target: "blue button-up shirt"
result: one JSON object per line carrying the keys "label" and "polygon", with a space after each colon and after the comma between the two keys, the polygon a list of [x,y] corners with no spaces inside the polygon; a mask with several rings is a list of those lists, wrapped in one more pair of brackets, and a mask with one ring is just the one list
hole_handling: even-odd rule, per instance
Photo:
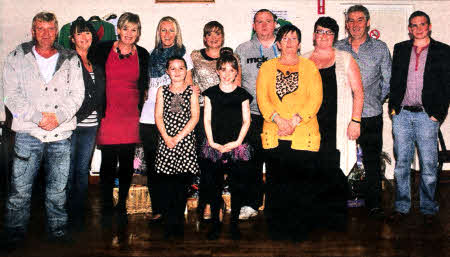
{"label": "blue button-up shirt", "polygon": [[354,52],[348,38],[339,41],[334,45],[337,49],[349,52],[356,61],[359,66],[361,74],[364,91],[364,103],[362,117],[372,117],[380,115],[383,112],[382,105],[389,92],[389,86],[391,74],[391,58],[389,50],[386,44],[382,41],[374,39],[367,35],[367,38],[365,42],[359,46],[358,53]]}

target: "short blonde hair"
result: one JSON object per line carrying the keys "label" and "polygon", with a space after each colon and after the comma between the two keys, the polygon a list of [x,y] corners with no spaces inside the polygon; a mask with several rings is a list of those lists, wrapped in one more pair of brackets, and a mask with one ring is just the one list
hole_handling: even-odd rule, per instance
{"label": "short blonde hair", "polygon": [[174,18],[170,16],[165,16],[159,21],[156,32],[155,43],[155,48],[158,48],[161,43],[161,39],[159,31],[160,31],[161,24],[166,21],[173,23],[175,27],[176,33],[175,42],[175,46],[176,44],[177,48],[182,48],[183,45],[182,40],[181,30],[179,25],[175,18]]}
{"label": "short blonde hair", "polygon": [[[138,42],[141,34],[141,24],[140,19],[138,15],[130,12],[125,12],[120,16],[118,21],[117,26],[118,29],[122,29],[129,23],[136,24],[138,28],[138,35],[135,42],[136,43]],[[120,40],[120,36],[119,34],[119,38]]]}
{"label": "short blonde hair", "polygon": [[54,22],[57,32],[58,30],[58,22],[56,17],[54,13],[48,12],[43,11],[38,13],[33,17],[32,24],[32,28],[34,31],[36,23],[36,22],[40,21],[41,22]]}

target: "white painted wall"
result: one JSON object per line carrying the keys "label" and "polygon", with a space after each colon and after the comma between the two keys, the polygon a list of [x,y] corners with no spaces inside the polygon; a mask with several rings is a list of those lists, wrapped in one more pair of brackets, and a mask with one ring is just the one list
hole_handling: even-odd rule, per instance
{"label": "white painted wall", "polygon": [[[252,11],[264,8],[278,10],[287,10],[289,19],[302,30],[303,37],[302,52],[312,50],[312,37],[313,25],[318,17],[316,0],[216,0],[214,4],[197,3],[193,4],[155,4],[153,0],[99,0],[95,1],[85,0],[70,1],[58,0],[0,0],[0,68],[2,67],[4,58],[17,44],[31,39],[31,20],[36,13],[44,10],[54,12],[57,16],[61,26],[72,21],[81,15],[87,19],[95,14],[102,17],[110,13],[115,13],[119,15],[123,12],[128,11],[139,14],[142,22],[142,35],[139,44],[149,50],[153,48],[156,26],[161,17],[169,15],[175,17],[179,22],[182,30],[184,42],[189,50],[203,48],[202,30],[205,23],[211,20],[217,20],[224,25],[226,38],[225,45],[234,48],[239,44],[249,39],[252,20]],[[335,18],[341,26],[340,38],[344,37],[342,5],[361,3],[365,5],[409,5],[414,10],[422,10],[430,14],[433,27],[433,38],[450,45],[450,38],[448,17],[450,16],[450,0],[432,1],[398,0],[389,1],[385,0],[362,0],[358,1],[326,0],[326,15]],[[385,116],[384,150],[392,152],[392,139],[390,135],[390,121]],[[450,119],[447,120],[442,127],[445,138],[450,146]],[[393,178],[391,166],[387,173],[388,178]],[[394,42],[387,44],[392,51]],[[401,36],[403,41],[408,38],[406,34]],[[403,25],[407,25],[406,19]]]}

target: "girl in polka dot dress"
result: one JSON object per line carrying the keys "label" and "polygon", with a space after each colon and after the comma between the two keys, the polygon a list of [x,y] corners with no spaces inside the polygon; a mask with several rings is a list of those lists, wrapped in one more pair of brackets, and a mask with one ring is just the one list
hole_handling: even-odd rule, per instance
{"label": "girl in polka dot dress", "polygon": [[171,80],[171,84],[158,88],[155,110],[155,122],[160,134],[155,167],[156,172],[161,176],[161,184],[164,189],[165,200],[162,207],[162,214],[165,225],[165,234],[166,238],[174,236],[177,237],[182,237],[184,233],[184,214],[187,198],[188,189],[192,181],[192,175],[199,173],[195,144],[195,136],[193,131],[199,119],[199,109],[198,94],[194,92],[190,86],[186,84],[185,79],[187,72],[185,60],[181,57],[175,56],[168,59],[166,67],[166,71]]}

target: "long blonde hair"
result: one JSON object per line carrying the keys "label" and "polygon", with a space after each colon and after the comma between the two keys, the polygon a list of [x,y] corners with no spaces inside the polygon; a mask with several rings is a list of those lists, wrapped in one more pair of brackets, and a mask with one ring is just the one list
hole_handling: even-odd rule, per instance
{"label": "long blonde hair", "polygon": [[157,48],[161,45],[160,29],[162,22],[168,21],[169,22],[173,23],[175,27],[176,33],[175,42],[175,46],[176,44],[177,48],[182,48],[183,45],[182,40],[182,36],[180,27],[176,19],[170,16],[166,16],[162,18],[161,19],[158,24],[156,32],[155,43],[155,48]]}

